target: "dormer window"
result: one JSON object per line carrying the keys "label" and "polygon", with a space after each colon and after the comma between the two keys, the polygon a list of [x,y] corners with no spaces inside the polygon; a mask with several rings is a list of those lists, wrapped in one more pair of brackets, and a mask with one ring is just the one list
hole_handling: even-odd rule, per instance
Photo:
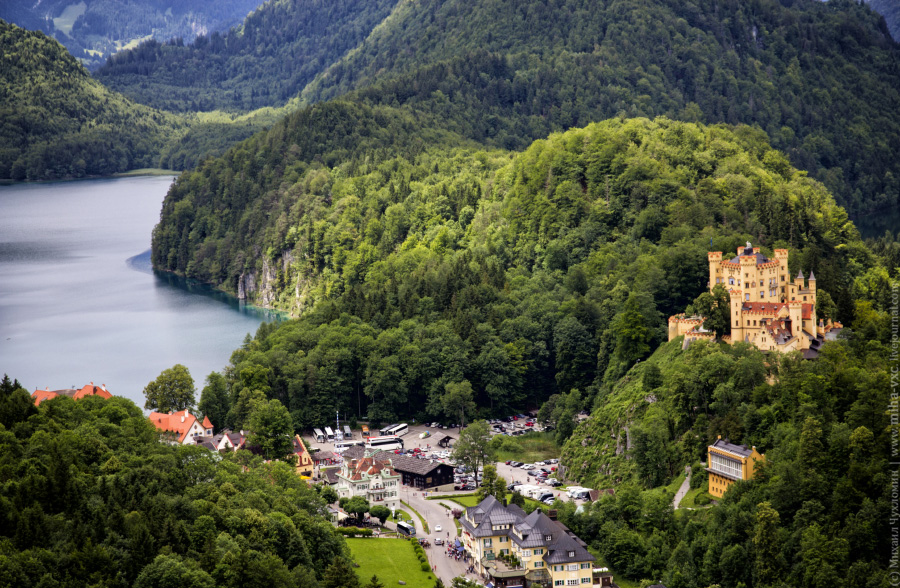
{"label": "dormer window", "polygon": [[550,541],[552,541],[552,536],[550,535],[545,535],[545,540],[549,542]]}
{"label": "dormer window", "polygon": [[575,556],[575,552],[573,551],[568,551],[567,554],[569,558],[573,558]]}

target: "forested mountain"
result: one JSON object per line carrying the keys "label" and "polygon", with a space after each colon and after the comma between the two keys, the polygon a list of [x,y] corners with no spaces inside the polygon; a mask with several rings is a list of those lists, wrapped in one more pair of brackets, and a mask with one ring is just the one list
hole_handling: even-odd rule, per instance
{"label": "forested mountain", "polygon": [[25,179],[49,179],[109,174],[130,169],[155,166],[163,145],[186,126],[185,122],[171,115],[134,103],[100,84],[58,43],[39,32],[30,32],[0,20],[0,129],[0,178]]}
{"label": "forested mountain", "polygon": [[[681,311],[706,287],[708,249],[731,250],[744,241],[791,248],[791,271],[814,269],[822,295],[821,314],[852,320],[854,299],[870,297],[886,274],[823,186],[790,167],[784,156],[770,148],[763,133],[748,127],[706,127],[660,119],[612,120],[538,141],[523,153],[433,147],[435,136],[415,136],[413,123],[390,109],[375,110],[347,103],[328,103],[295,114],[263,134],[179,177],[168,195],[153,240],[153,264],[302,316],[299,320],[266,331],[233,358],[236,393],[262,373],[266,389],[291,409],[298,427],[311,426],[336,410],[384,421],[400,417],[409,405],[419,420],[441,414],[445,384],[466,379],[472,384],[477,404],[489,411],[539,404],[553,394],[578,390],[585,406],[666,338],[664,318]],[[400,149],[389,151],[377,147],[384,137],[398,138]]]}
{"label": "forested mountain", "polygon": [[[596,548],[606,563],[631,580],[652,579],[672,588],[796,586],[822,588],[837,584],[873,588],[886,586],[891,545],[881,539],[890,535],[890,427],[888,410],[891,367],[889,315],[862,302],[856,315],[854,332],[845,340],[826,343],[816,362],[789,355],[764,356],[752,345],[716,345],[701,341],[682,351],[680,338],[660,348],[649,360],[629,372],[566,445],[564,460],[581,476],[615,489],[615,496],[604,496],[577,516],[571,503],[560,505],[560,519]],[[672,511],[672,493],[660,488],[691,463],[697,488],[705,487],[705,447],[719,436],[757,448],[767,459],[754,481],[735,483],[714,508]],[[635,447],[625,452],[627,434]],[[622,455],[614,455],[618,441]]]}
{"label": "forested mountain", "polygon": [[112,54],[126,46],[148,38],[164,41],[175,38],[191,41],[197,36],[225,30],[240,23],[263,0],[79,0],[42,0],[35,2],[0,2],[0,18],[30,30],[40,30],[57,39],[77,58],[90,68],[98,67]]}
{"label": "forested mountain", "polygon": [[895,41],[900,42],[900,4],[895,0],[866,0],[873,10],[881,14],[885,19],[887,25],[892,37]]}
{"label": "forested mountain", "polygon": [[223,457],[197,446],[172,446],[159,442],[159,433],[134,403],[119,396],[106,400],[94,395],[78,401],[62,396],[34,406],[28,392],[5,377],[0,384],[0,585],[19,588],[62,586],[69,588],[184,586],[188,588],[230,587],[316,588],[335,558],[349,558],[346,545],[326,517],[325,501],[283,461],[265,465],[248,453]]}
{"label": "forested mountain", "polygon": [[310,84],[303,94],[307,101],[323,100],[359,88],[372,103],[409,104],[436,112],[475,132],[470,136],[491,145],[517,149],[546,134],[618,115],[667,117],[709,123],[758,124],[795,165],[823,181],[850,212],[896,205],[900,196],[900,162],[889,154],[900,151],[900,49],[881,26],[879,16],[860,3],[838,0],[823,3],[809,0],[781,4],[775,1],[657,0],[646,2],[597,2],[581,0],[518,2],[476,2],[427,0],[404,3],[359,47]]}
{"label": "forested mountain", "polygon": [[388,15],[396,0],[272,0],[246,18],[242,25],[222,34],[215,32],[186,45],[180,39],[164,43],[154,40],[142,44],[132,51],[123,52],[111,58],[96,74],[103,83],[140,102],[171,111],[206,111],[210,110],[245,111],[267,106],[281,106],[300,92],[316,75],[357,45]]}

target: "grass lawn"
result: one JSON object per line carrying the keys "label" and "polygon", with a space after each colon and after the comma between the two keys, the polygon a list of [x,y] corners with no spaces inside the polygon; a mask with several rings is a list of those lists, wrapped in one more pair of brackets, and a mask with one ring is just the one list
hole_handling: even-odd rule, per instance
{"label": "grass lawn", "polygon": [[375,574],[384,586],[397,586],[402,579],[409,588],[433,588],[435,581],[432,572],[423,572],[410,543],[407,539],[349,538],[345,540],[350,549],[356,562],[360,567],[355,570],[363,585],[367,583]]}
{"label": "grass lawn", "polygon": [[[711,501],[715,499],[708,493],[708,481],[705,481],[700,488],[690,489],[680,503],[678,508],[696,508],[705,506],[711,504]],[[697,504],[697,497],[704,496],[710,500],[704,504]]]}
{"label": "grass lawn", "polygon": [[516,437],[498,437],[503,441],[497,442],[499,446],[496,455],[497,461],[503,462],[511,460],[531,463],[559,457],[561,452],[555,441],[554,433],[529,433],[529,434]]}

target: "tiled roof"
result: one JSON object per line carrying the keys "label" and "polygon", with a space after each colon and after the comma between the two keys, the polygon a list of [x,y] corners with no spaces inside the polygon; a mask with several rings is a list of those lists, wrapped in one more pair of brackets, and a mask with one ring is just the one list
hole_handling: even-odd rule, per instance
{"label": "tiled roof", "polygon": [[158,429],[165,432],[174,432],[178,438],[179,442],[183,441],[197,419],[186,410],[173,413],[166,413],[150,412],[149,419],[152,424]]}
{"label": "tiled roof", "polygon": [[727,440],[717,439],[711,447],[725,451],[741,457],[747,457],[751,455],[752,450],[747,448],[745,445],[738,445],[728,442]]}
{"label": "tiled roof", "polygon": [[103,386],[97,387],[92,382],[88,385],[84,385],[81,389],[60,389],[52,391],[48,389],[42,390],[36,390],[32,395],[36,406],[45,400],[51,399],[61,395],[70,397],[75,400],[79,400],[87,396],[95,395],[107,399],[112,397],[111,393]]}
{"label": "tiled roof", "polygon": [[[393,467],[396,471],[420,475],[427,475],[435,470],[442,464],[439,462],[432,462],[431,460],[395,454],[391,452],[381,450],[377,450],[374,454],[369,451],[369,455],[373,456],[379,459],[389,459]],[[353,446],[343,452],[342,456],[346,461],[360,460],[367,452],[366,448],[362,446]]]}
{"label": "tiled roof", "polygon": [[[789,303],[775,303],[753,302],[743,302],[742,309],[743,312],[750,312],[759,313],[764,315],[773,317],[777,316],[781,309],[787,307]],[[801,315],[803,319],[811,319],[812,316],[813,304],[809,303],[802,303],[802,308]]]}

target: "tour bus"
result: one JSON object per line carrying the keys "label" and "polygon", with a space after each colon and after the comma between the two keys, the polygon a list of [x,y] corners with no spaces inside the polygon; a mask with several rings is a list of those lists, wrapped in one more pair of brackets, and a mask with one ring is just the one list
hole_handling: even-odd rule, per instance
{"label": "tour bus", "polygon": [[341,441],[335,443],[334,448],[335,453],[342,453],[348,449],[354,446],[359,446],[363,445],[363,441]]}
{"label": "tour bus", "polygon": [[403,440],[396,436],[381,436],[377,437],[371,437],[367,439],[365,445],[367,449],[379,449],[389,451],[400,449],[403,449],[404,445]]}
{"label": "tour bus", "polygon": [[401,424],[393,425],[389,428],[385,430],[388,432],[383,432],[382,435],[391,435],[402,436],[406,435],[409,431],[408,424],[405,423]]}
{"label": "tour bus", "polygon": [[329,441],[333,441],[334,439],[334,434],[333,430],[329,427],[325,426],[325,432],[327,436],[327,440]]}
{"label": "tour bus", "polygon": [[415,536],[416,532],[414,526],[410,524],[403,521],[399,521],[396,526],[399,533],[408,536]]}
{"label": "tour bus", "polygon": [[316,442],[322,443],[326,441],[327,439],[325,435],[320,429],[316,428],[314,430],[314,434]]}
{"label": "tour bus", "polygon": [[390,424],[392,425],[388,425],[383,428],[379,430],[379,435],[384,436],[391,435],[390,431],[399,425],[395,424]]}
{"label": "tour bus", "polygon": [[350,438],[351,440],[353,435],[351,430],[348,425],[344,425],[343,427],[344,435],[345,439],[349,440]]}

